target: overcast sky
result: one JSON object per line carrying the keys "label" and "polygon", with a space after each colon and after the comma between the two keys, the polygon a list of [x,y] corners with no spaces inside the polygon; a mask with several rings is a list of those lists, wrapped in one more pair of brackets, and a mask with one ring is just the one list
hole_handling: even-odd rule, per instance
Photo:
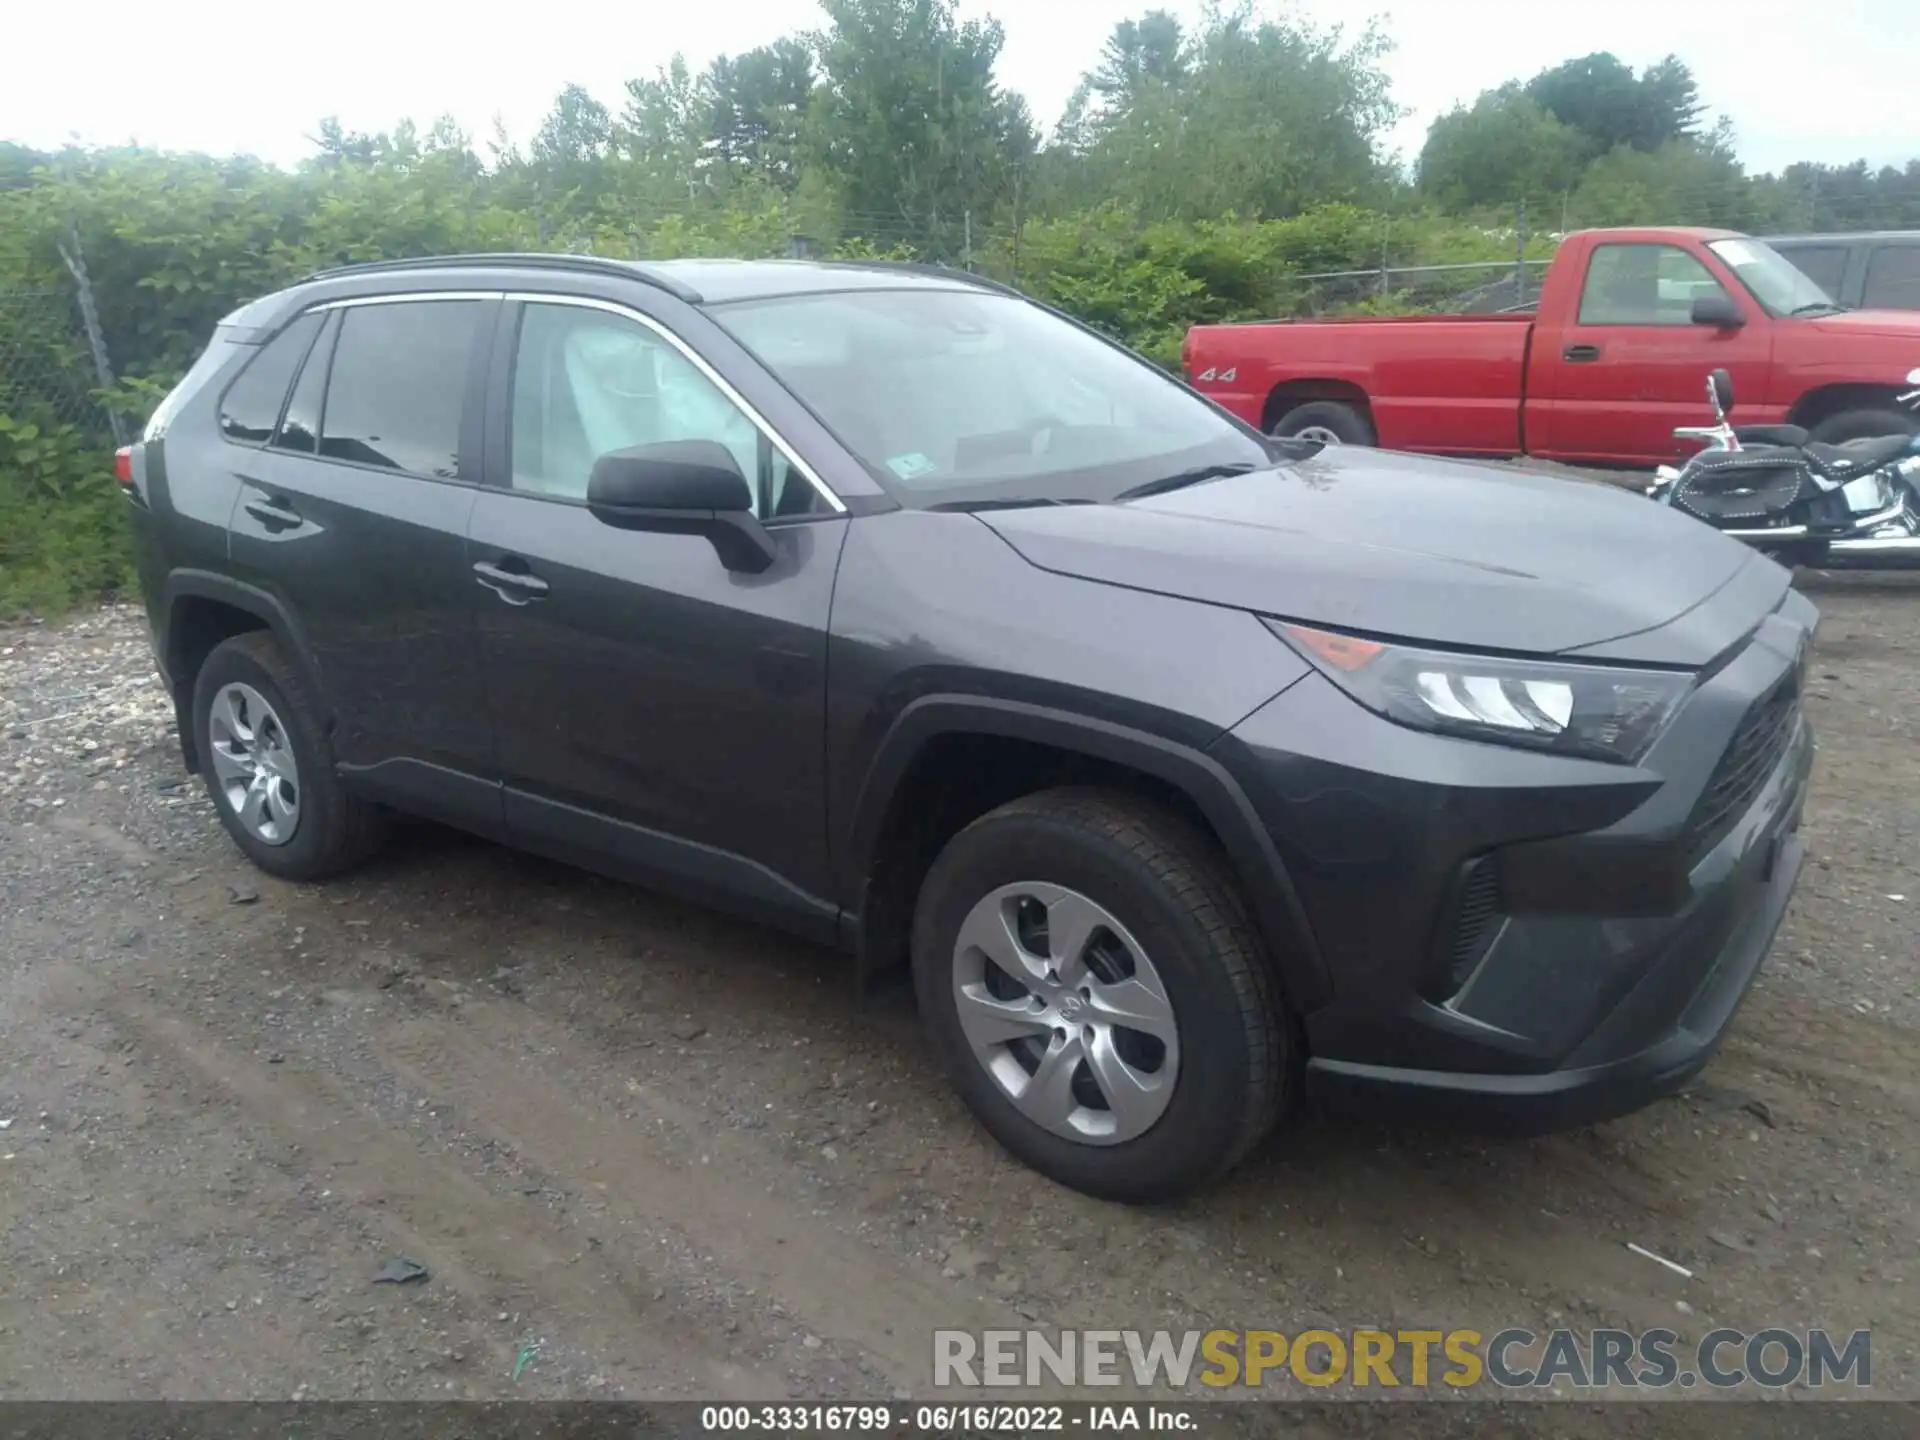
{"label": "overcast sky", "polygon": [[[41,3],[8,7],[9,61],[0,91],[0,137],[48,148],[69,140],[256,154],[286,164],[307,156],[316,119],[334,112],[349,129],[381,130],[408,116],[424,124],[447,112],[483,142],[497,114],[518,140],[528,136],[562,84],[577,80],[617,111],[624,78],[651,73],[679,50],[695,65],[819,23],[816,0],[659,0],[612,4],[573,0],[459,7],[416,0],[337,0],[314,6],[262,0],[173,0],[130,30],[101,14],[97,35],[83,10]],[[1391,0],[1376,7],[1397,48],[1389,64],[1397,100],[1411,111],[1390,142],[1411,160],[1433,116],[1491,86],[1590,51],[1611,50],[1636,68],[1673,51],[1691,64],[1711,113],[1732,116],[1742,157],[1753,170],[1774,170],[1797,159],[1901,163],[1920,155],[1920,32],[1911,0],[1744,0],[1736,5],[1695,0]],[[1000,79],[1027,96],[1039,121],[1050,125],[1115,22],[1153,7],[1148,0],[960,0],[966,15],[995,14],[1007,29]],[[1371,7],[1332,0],[1300,0],[1298,10],[1315,20],[1357,22]],[[1163,0],[1164,8],[1192,17],[1201,0]]]}

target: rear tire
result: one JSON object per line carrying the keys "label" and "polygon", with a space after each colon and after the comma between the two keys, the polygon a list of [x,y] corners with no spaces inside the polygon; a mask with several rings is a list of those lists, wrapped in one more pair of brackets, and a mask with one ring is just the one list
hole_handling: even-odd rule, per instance
{"label": "rear tire", "polygon": [[1920,422],[1902,410],[1889,406],[1884,408],[1866,407],[1847,410],[1830,416],[1811,428],[1812,439],[1820,443],[1834,445],[1853,440],[1891,435],[1920,433]]}
{"label": "rear tire", "polygon": [[1276,437],[1310,439],[1324,443],[1371,446],[1376,443],[1375,431],[1366,416],[1349,404],[1332,401],[1313,401],[1295,407],[1283,413],[1270,432]]}
{"label": "rear tire", "polygon": [[[1225,1173],[1271,1130],[1292,1098],[1299,1049],[1277,984],[1234,883],[1210,839],[1178,815],[1124,792],[1075,787],[1045,791],[1010,802],[969,825],[937,857],[917,898],[912,947],[915,987],[932,1044],[969,1109],[1010,1153],[1052,1180],[1100,1198],[1139,1203],[1173,1199]],[[1144,1029],[1114,1022],[1122,1006]]]}
{"label": "rear tire", "polygon": [[[224,640],[209,653],[195,681],[191,715],[203,782],[229,835],[252,863],[269,874],[295,881],[318,880],[345,871],[374,853],[384,835],[383,813],[347,790],[335,771],[334,756],[317,707],[271,633],[257,630]],[[260,782],[261,796],[254,797],[249,772]],[[263,766],[257,757],[263,752],[275,757]]]}

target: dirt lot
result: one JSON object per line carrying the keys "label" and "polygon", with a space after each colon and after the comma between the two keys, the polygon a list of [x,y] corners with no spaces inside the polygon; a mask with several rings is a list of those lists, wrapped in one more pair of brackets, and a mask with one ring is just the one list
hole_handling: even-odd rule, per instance
{"label": "dirt lot", "polygon": [[[1804,828],[1813,854],[1775,956],[1720,1057],[1688,1094],[1616,1124],[1539,1142],[1501,1143],[1302,1119],[1216,1193],[1174,1211],[1124,1210],[1059,1190],[999,1154],[930,1071],[903,995],[857,1003],[837,957],[715,916],[430,828],[409,830],[368,873],[328,887],[284,887],[246,868],[181,768],[136,609],[0,631],[0,1397],[925,1397],[935,1327],[1550,1326],[1872,1326],[1876,1391],[1920,1397],[1920,952],[1920,581],[1805,578],[1824,611],[1812,705],[1822,747]],[[394,1254],[431,1267],[427,1284],[372,1284]],[[1690,1282],[1629,1251],[1630,1241],[1693,1269]],[[1356,1407],[1331,1407],[1327,1433],[1354,1433]],[[1606,1428],[1612,1418],[1581,1404],[1579,1426]]]}

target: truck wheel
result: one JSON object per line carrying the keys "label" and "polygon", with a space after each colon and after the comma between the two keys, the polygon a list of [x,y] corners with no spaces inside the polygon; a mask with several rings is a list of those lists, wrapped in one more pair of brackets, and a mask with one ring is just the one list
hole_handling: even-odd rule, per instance
{"label": "truck wheel", "polygon": [[1830,416],[1811,428],[1812,439],[1823,444],[1837,444],[1856,439],[1920,432],[1920,423],[1911,415],[1890,406],[1883,408],[1859,408],[1843,411]]}
{"label": "truck wheel", "polygon": [[1347,444],[1369,446],[1376,444],[1373,428],[1365,416],[1348,404],[1329,401],[1315,401],[1300,405],[1284,413],[1270,432],[1277,437],[1318,441],[1323,444]]}
{"label": "truck wheel", "polygon": [[348,791],[335,773],[332,749],[306,690],[271,635],[258,630],[227,639],[212,649],[195,680],[192,714],[203,780],[222,822],[239,848],[259,869],[289,880],[315,880],[344,871],[376,849],[383,831],[381,813]]}
{"label": "truck wheel", "polygon": [[1035,1170],[1069,1187],[1106,1199],[1143,1203],[1174,1198],[1228,1171],[1274,1125],[1292,1094],[1296,1055],[1283,1001],[1236,888],[1209,840],[1179,816],[1123,792],[1075,787],[1040,792],[1002,806],[965,828],[937,857],[917,898],[912,947],[916,991],[931,1041],[969,1109],[1004,1147]]}

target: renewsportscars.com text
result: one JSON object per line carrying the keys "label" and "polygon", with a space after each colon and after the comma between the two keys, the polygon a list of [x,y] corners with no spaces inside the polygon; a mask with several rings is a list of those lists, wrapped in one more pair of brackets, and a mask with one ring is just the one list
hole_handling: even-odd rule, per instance
{"label": "renewsportscars.com text", "polygon": [[1476,1330],[1307,1330],[1291,1334],[1270,1330],[1155,1331],[935,1331],[933,1377],[935,1387],[1119,1387],[1186,1389],[1193,1382],[1216,1389],[1292,1386],[1373,1388],[1445,1386],[1455,1388],[1625,1390],[1843,1387],[1864,1390],[1872,1384],[1871,1333],[1769,1328],[1753,1332],[1719,1328],[1688,1344],[1673,1330],[1557,1329],[1542,1333],[1516,1327],[1487,1334]]}

